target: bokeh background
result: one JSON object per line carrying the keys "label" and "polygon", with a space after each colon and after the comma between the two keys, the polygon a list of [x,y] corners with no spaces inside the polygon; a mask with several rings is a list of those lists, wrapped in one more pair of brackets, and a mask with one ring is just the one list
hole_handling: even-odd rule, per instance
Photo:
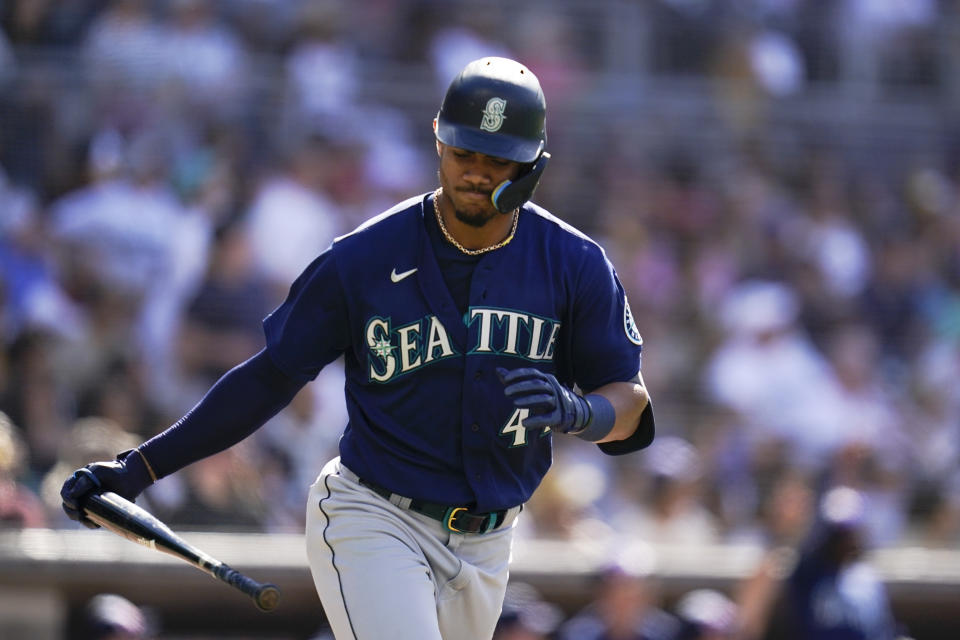
{"label": "bokeh background", "polygon": [[[72,469],[135,445],[175,422],[224,371],[262,348],[261,318],[280,302],[293,279],[332,239],[401,199],[435,187],[432,120],[448,82],[466,62],[484,55],[514,56],[538,74],[547,98],[550,166],[534,199],[600,241],[617,268],[645,342],[643,372],[657,410],[658,440],[649,452],[612,459],[581,443],[557,439],[556,464],[523,516],[518,537],[622,550],[624,543],[751,546],[768,551],[796,548],[813,527],[821,500],[833,487],[851,488],[862,505],[856,524],[868,549],[954,550],[960,540],[960,7],[951,0],[498,0],[481,3],[455,0],[1,0],[0,10],[0,398],[0,528],[75,530],[59,509],[58,488]],[[301,532],[306,488],[331,455],[345,420],[340,365],[334,364],[252,438],[151,487],[141,502],[177,530],[291,534]],[[770,632],[763,587],[737,587],[723,592],[754,638]],[[647,583],[629,609],[680,616],[680,601],[661,602]],[[650,578],[655,557],[630,566],[613,551],[596,565]],[[544,612],[538,633],[554,637],[572,610]],[[554,608],[541,593],[519,598]]]}

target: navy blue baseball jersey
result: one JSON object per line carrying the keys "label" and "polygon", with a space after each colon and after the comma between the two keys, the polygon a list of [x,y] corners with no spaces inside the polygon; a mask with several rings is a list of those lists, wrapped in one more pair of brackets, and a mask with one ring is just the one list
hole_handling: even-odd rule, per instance
{"label": "navy blue baseball jersey", "polygon": [[411,498],[449,504],[473,505],[481,512],[513,507],[529,499],[551,464],[551,430],[528,430],[522,425],[527,409],[517,409],[505,395],[494,368],[534,367],[553,374],[564,384],[588,392],[608,383],[634,379],[640,368],[642,341],[632,317],[622,285],[601,247],[587,236],[530,202],[523,206],[514,238],[504,247],[477,257],[465,300],[458,305],[444,277],[427,228],[433,214],[432,193],[404,201],[337,240],[311,264],[293,284],[286,300],[264,320],[268,354],[287,375],[306,381],[339,356],[345,355],[345,387],[349,421],[340,442],[341,461],[360,477]]}
{"label": "navy blue baseball jersey", "polygon": [[890,607],[889,595],[882,580],[872,566],[861,560],[838,566],[834,561],[824,558],[825,554],[817,545],[805,548],[788,581],[790,602],[802,638],[821,640],[893,640],[898,634],[897,624]]}

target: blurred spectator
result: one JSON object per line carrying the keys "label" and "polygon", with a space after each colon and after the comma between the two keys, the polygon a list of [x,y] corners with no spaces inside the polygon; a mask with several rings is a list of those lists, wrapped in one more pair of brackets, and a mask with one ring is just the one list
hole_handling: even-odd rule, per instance
{"label": "blurred spectator", "polygon": [[233,220],[220,226],[217,230],[205,278],[186,307],[179,337],[179,362],[187,383],[200,392],[208,388],[228,370],[256,353],[263,345],[261,322],[274,305],[274,290],[254,269],[248,237],[240,224]]}
{"label": "blurred spectator", "polygon": [[427,190],[431,184],[425,176],[430,174],[432,166],[431,150],[425,150],[416,142],[425,130],[430,132],[431,120],[411,121],[399,110],[379,105],[363,105],[354,112],[347,128],[347,139],[342,141],[341,160],[337,174],[333,177],[329,191],[342,214],[341,227],[350,228],[358,226],[370,216],[371,212],[383,210],[401,194],[407,194],[412,190]]}
{"label": "blurred spectator", "polygon": [[346,26],[348,9],[346,5],[334,2],[321,2],[302,5],[297,21],[297,31],[285,61],[287,107],[293,110],[293,122],[306,125],[319,119],[342,118],[354,108],[360,93],[359,78],[361,60],[357,51],[344,32]]}
{"label": "blurred spectator", "polygon": [[[54,238],[61,243],[64,258],[70,262],[64,266],[64,274],[77,278],[84,277],[131,297],[139,304],[150,292],[151,286],[170,269],[173,250],[171,230],[176,229],[185,211],[167,184],[169,153],[159,131],[141,131],[128,141],[117,132],[108,130],[93,140],[90,149],[90,183],[55,201],[51,212]],[[79,270],[79,275],[72,274],[71,269]]]}
{"label": "blurred spectator", "polygon": [[255,268],[276,288],[275,301],[279,304],[291,282],[328,246],[340,229],[337,210],[324,192],[326,182],[335,170],[336,159],[329,140],[322,136],[306,134],[302,139],[291,142],[281,166],[275,174],[266,177],[257,189],[246,215],[248,240],[252,249]]}
{"label": "blurred spectator", "polygon": [[[175,370],[171,362],[176,323],[186,297],[205,270],[208,232],[203,210],[185,208],[168,182],[171,158],[168,143],[159,130],[137,131],[129,141],[116,130],[106,129],[92,139],[88,153],[89,183],[64,195],[51,205],[51,224],[63,286],[84,311],[72,335],[58,348],[59,375],[74,389],[97,386],[97,379],[107,376],[118,361],[136,371],[140,362],[149,362],[141,382],[152,386],[156,393],[141,395],[163,406],[172,394],[165,386]],[[140,430],[146,426],[130,424],[129,429]]]}
{"label": "blurred spectator", "polygon": [[843,49],[843,73],[848,81],[847,86],[861,99],[872,99],[885,85],[929,80],[933,53],[928,48],[930,36],[937,19],[937,2],[933,0],[914,0],[907,2],[888,0],[847,0],[838,4],[835,24],[838,42]]}
{"label": "blurred spectator", "polygon": [[713,72],[718,105],[724,117],[725,125],[736,142],[747,142],[764,138],[775,100],[798,93],[806,79],[806,70],[798,46],[790,34],[771,28],[761,28],[745,23],[736,23],[718,31],[719,42],[714,53]]}
{"label": "blurred spectator", "polygon": [[800,256],[809,261],[819,272],[829,294],[841,305],[861,294],[867,283],[872,270],[870,250],[862,230],[856,226],[851,205],[845,190],[843,164],[836,161],[824,162],[820,167],[812,172],[810,191],[802,216],[798,216],[784,231],[790,238]]}
{"label": "blurred spectator", "polygon": [[166,3],[166,15],[161,27],[161,51],[163,72],[160,77],[165,81],[165,90],[175,90],[186,104],[199,108],[201,115],[208,114],[217,119],[229,120],[241,116],[246,105],[242,94],[249,86],[245,81],[249,76],[249,72],[244,45],[231,26],[220,19],[216,3],[211,0],[170,0]]}
{"label": "blurred spectator", "polygon": [[960,471],[954,471],[932,482],[928,479],[918,483],[909,513],[913,521],[913,530],[900,541],[901,545],[915,542],[920,545],[951,549],[955,548],[960,538]]}
{"label": "blurred spectator", "polygon": [[508,584],[501,615],[496,626],[492,640],[547,640],[551,638],[564,617],[560,608],[547,602],[535,588],[525,583],[512,582]]}
{"label": "blurred spectator", "polygon": [[558,12],[545,12],[531,5],[514,18],[513,33],[522,33],[515,46],[514,59],[524,60],[524,64],[536,73],[545,95],[550,97],[551,109],[559,105],[558,118],[550,121],[555,131],[565,126],[562,109],[579,95],[583,88],[587,66],[577,33],[578,25],[565,14]]}
{"label": "blurred spectator", "polygon": [[717,542],[719,538],[718,524],[715,517],[703,503],[703,490],[704,468],[700,455],[691,443],[680,437],[660,434],[652,445],[636,456],[647,477],[647,485],[632,503],[613,516],[612,527],[620,534],[651,543],[682,544],[700,544]]}
{"label": "blurred spectator", "polygon": [[756,499],[757,508],[754,517],[746,520],[747,529],[734,529],[728,532],[727,540],[736,543],[752,543],[767,549],[774,550],[784,547],[796,547],[806,532],[812,518],[815,496],[812,486],[813,478],[795,469],[787,467],[779,469],[777,473],[771,477],[764,477],[764,482],[758,482],[755,488],[759,495]]}
{"label": "blurred spectator", "polygon": [[649,18],[654,24],[651,35],[653,39],[651,48],[654,58],[651,62],[653,72],[667,74],[703,74],[713,51],[715,42],[722,31],[711,28],[721,16],[722,12],[717,10],[719,6],[710,3],[685,0],[658,0],[650,4]]}
{"label": "blurred spectator", "polygon": [[77,0],[67,3],[56,2],[52,0],[13,0],[0,6],[0,29],[6,32],[11,41],[17,45],[26,44],[36,46],[43,45],[76,46],[94,15],[103,8],[101,0]]}
{"label": "blurred spectator", "polygon": [[558,640],[671,640],[678,630],[677,620],[661,608],[658,589],[650,573],[652,558],[643,559],[624,556],[603,569],[590,591],[594,595],[591,603],[564,623],[559,630]]}
{"label": "blurred spectator", "polygon": [[79,628],[74,632],[67,632],[67,640],[148,640],[155,637],[147,616],[142,609],[125,598],[116,594],[104,593],[93,597],[85,606],[82,612]]}
{"label": "blurred spectator", "polygon": [[323,461],[337,455],[339,439],[348,418],[343,392],[344,377],[342,360],[338,360],[323,369],[316,379],[298,393],[290,404],[255,434],[254,438],[262,454],[261,478],[271,499],[267,503],[266,523],[271,530],[301,531],[305,522],[305,503],[309,489],[320,473]]}
{"label": "blurred spectator", "polygon": [[674,636],[674,640],[732,640],[739,637],[738,612],[736,604],[721,592],[711,589],[696,589],[683,595],[674,607],[680,626],[678,633]]}
{"label": "blurred spectator", "polygon": [[915,239],[901,234],[895,236],[882,238],[874,249],[875,274],[859,297],[860,314],[869,323],[881,342],[885,345],[886,367],[896,367],[896,361],[907,360],[922,341],[925,331],[921,321],[926,296],[930,286],[929,277],[928,250]]}
{"label": "blurred spectator", "polygon": [[913,482],[912,527],[909,537],[922,544],[953,547],[960,538],[960,454],[960,394],[956,382],[960,377],[960,342],[955,337],[933,342],[917,358],[910,399],[911,405],[908,411],[912,477]]}
{"label": "blurred spectator", "polygon": [[7,352],[8,380],[2,400],[2,406],[13,422],[18,425],[29,448],[30,473],[42,474],[56,461],[61,444],[72,418],[72,390],[63,382],[54,353],[58,345],[58,339],[49,333],[38,331],[30,331],[20,335]]}
{"label": "blurred spectator", "polygon": [[162,520],[173,526],[201,530],[207,530],[215,526],[218,530],[235,531],[263,531],[269,497],[264,494],[264,485],[260,480],[261,465],[256,452],[249,442],[244,442],[225,452],[202,459],[186,469],[183,484],[177,483],[176,494],[164,496],[163,504],[157,507]]}
{"label": "blurred spectator", "polygon": [[119,87],[139,89],[151,89],[162,80],[163,37],[159,25],[152,14],[151,3],[146,0],[109,0],[105,9],[93,21],[84,39],[83,50],[89,68],[100,91],[107,94]]}
{"label": "blurred spectator", "polygon": [[57,278],[54,262],[51,258],[52,247],[36,195],[29,190],[13,184],[0,166],[0,279],[2,283],[4,300],[3,313],[2,341],[9,345],[21,332],[40,329],[71,337],[76,335],[79,310],[69,298]]}
{"label": "blurred spectator", "polygon": [[842,426],[840,445],[834,454],[835,460],[826,463],[825,467],[831,476],[831,483],[854,487],[860,491],[868,505],[862,523],[864,536],[870,546],[887,546],[901,538],[906,528],[908,489],[905,473],[911,439],[901,426],[901,417],[897,410],[898,390],[887,384],[882,376],[881,353],[876,336],[863,325],[842,325],[834,328],[828,340],[827,352],[837,383],[838,396],[831,408]]}
{"label": "blurred spectator", "polygon": [[738,611],[738,640],[756,640],[763,637],[767,630],[775,623],[781,629],[783,624],[781,609],[784,582],[796,561],[796,551],[808,534],[815,515],[816,497],[807,477],[786,469],[761,503],[757,543],[765,550],[754,569],[737,584],[735,598]]}
{"label": "blurred spectator", "polygon": [[794,291],[779,282],[748,281],[740,284],[727,295],[720,312],[725,333],[724,340],[712,353],[705,368],[705,387],[710,398],[740,414],[747,424],[748,437],[754,447],[782,444],[791,464],[814,468],[837,447],[844,428],[834,412],[837,392],[829,363],[797,323],[798,303]]}
{"label": "blurred spectator", "polygon": [[511,48],[503,42],[502,33],[498,33],[498,25],[503,24],[504,18],[499,7],[493,6],[482,12],[476,12],[469,6],[451,7],[453,14],[430,38],[428,58],[431,65],[437,89],[442,94],[459,72],[471,61],[488,56],[514,58]]}
{"label": "blurred spectator", "polygon": [[770,95],[776,98],[782,98],[797,94],[802,89],[806,79],[806,71],[804,62],[797,44],[789,34],[769,28],[758,31],[749,41],[749,50],[752,69],[761,87]]}
{"label": "blurred spectator", "polygon": [[105,364],[105,369],[92,379],[74,389],[74,413],[81,418],[90,417],[102,418],[123,426],[124,430],[140,434],[152,434],[165,419],[162,413],[159,414],[149,396],[151,390],[143,371],[145,367],[142,363],[119,358]]}
{"label": "blurred spectator", "polygon": [[[603,550],[613,532],[607,516],[613,506],[606,504],[610,500],[616,477],[607,460],[597,460],[595,456],[584,456],[576,443],[557,441],[554,450],[554,466],[523,510],[531,512],[529,517],[519,519],[517,536],[557,539],[583,544],[589,550]],[[627,500],[633,500],[633,488],[626,488],[630,496]]]}
{"label": "blurred spectator", "polygon": [[0,412],[0,529],[14,528],[43,527],[47,525],[47,518],[43,504],[37,495],[23,483],[24,473],[28,468],[27,463],[29,452],[17,429],[6,414]]}
{"label": "blurred spectator", "polygon": [[838,486],[827,492],[819,506],[817,519],[808,539],[801,549],[797,563],[788,580],[789,599],[799,629],[799,637],[805,640],[824,640],[838,638],[870,640],[892,640],[899,635],[885,587],[873,569],[863,556],[865,552],[863,522],[866,505],[859,493],[848,487]]}
{"label": "blurred spectator", "polygon": [[252,55],[265,54],[269,55],[286,49],[301,20],[301,14],[305,11],[309,12],[310,8],[303,6],[342,2],[344,0],[318,0],[310,2],[291,2],[287,0],[232,0],[229,4],[218,3],[217,7],[220,13],[233,27],[243,39]]}

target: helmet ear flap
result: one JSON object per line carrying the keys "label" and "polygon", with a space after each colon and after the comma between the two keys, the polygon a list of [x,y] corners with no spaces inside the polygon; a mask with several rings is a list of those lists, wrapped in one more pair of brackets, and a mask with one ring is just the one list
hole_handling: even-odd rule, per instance
{"label": "helmet ear flap", "polygon": [[531,198],[536,188],[550,158],[550,153],[543,152],[537,160],[530,166],[529,170],[512,180],[506,180],[496,187],[491,194],[491,200],[496,209],[502,213],[508,213],[521,206]]}

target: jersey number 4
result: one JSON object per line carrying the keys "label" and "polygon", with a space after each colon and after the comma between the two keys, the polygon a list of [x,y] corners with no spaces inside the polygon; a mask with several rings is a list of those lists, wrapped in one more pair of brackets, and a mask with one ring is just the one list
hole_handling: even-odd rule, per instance
{"label": "jersey number 4", "polygon": [[[525,446],[527,443],[527,429],[523,425],[523,421],[529,414],[529,409],[515,409],[509,420],[500,431],[500,436],[513,436],[513,441],[509,446],[514,447]],[[550,432],[550,427],[542,429],[541,438]]]}

